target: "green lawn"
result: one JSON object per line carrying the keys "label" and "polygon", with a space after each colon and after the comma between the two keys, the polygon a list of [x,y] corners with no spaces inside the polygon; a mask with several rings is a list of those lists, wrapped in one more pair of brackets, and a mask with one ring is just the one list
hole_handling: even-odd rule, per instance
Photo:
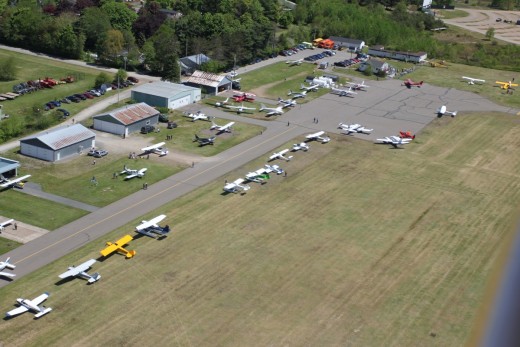
{"label": "green lawn", "polygon": [[[0,237],[0,254],[4,254],[16,248],[21,245],[21,244],[15,241],[10,240],[3,238]],[[2,261],[5,261],[5,259],[2,259]]]}
{"label": "green lawn", "polygon": [[[145,216],[138,216],[129,224],[53,263],[0,289],[0,307],[10,310],[18,297],[34,297],[44,291],[52,293],[46,303],[54,311],[37,322],[28,313],[0,324],[0,343],[5,345],[80,346],[117,345],[244,346],[288,345],[295,346],[461,346],[467,340],[501,241],[516,223],[520,196],[518,176],[520,160],[516,150],[520,144],[520,125],[516,116],[497,114],[464,114],[459,117],[435,119],[406,149],[396,150],[351,137],[336,137],[327,145],[311,143],[311,151],[295,153],[295,159],[279,164],[289,172],[287,177],[273,175],[266,185],[255,185],[244,195],[221,195],[223,180],[256,169],[266,162],[261,158]],[[134,241],[127,247],[138,251],[131,261],[116,255],[92,267],[104,276],[100,282],[90,286],[80,279],[57,285],[58,275],[71,265],[97,256],[105,241],[116,239],[132,230],[136,222],[164,212],[173,233],[161,241],[143,238]]]}

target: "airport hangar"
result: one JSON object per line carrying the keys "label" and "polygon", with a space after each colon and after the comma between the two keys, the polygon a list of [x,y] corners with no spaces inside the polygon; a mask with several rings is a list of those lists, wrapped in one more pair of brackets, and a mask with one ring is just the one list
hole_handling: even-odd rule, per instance
{"label": "airport hangar", "polygon": [[160,112],[146,103],[142,102],[140,103],[134,104],[122,107],[103,114],[97,115],[93,117],[93,129],[110,133],[125,137],[134,132],[139,132],[142,126],[157,124]]}
{"label": "airport hangar", "polygon": [[143,84],[133,89],[131,93],[131,98],[138,102],[142,102],[155,107],[166,107],[170,109],[176,109],[197,102],[201,100],[201,89],[184,85],[161,81]]}
{"label": "airport hangar", "polygon": [[83,150],[95,147],[95,133],[80,124],[60,127],[52,130],[43,132],[24,138],[20,140],[20,150],[21,154],[47,161],[54,162],[73,156],[81,154]]}

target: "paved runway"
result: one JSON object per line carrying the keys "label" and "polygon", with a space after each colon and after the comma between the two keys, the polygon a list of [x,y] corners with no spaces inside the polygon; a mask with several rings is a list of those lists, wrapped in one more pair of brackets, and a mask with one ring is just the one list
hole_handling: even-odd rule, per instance
{"label": "paved runway", "polygon": [[[399,80],[372,81],[368,92],[361,91],[353,98],[328,94],[287,112],[273,121],[266,122],[235,115],[210,107],[198,105],[190,105],[196,110],[202,109],[205,113],[227,119],[244,121],[265,126],[266,130],[261,134],[232,148],[151,186],[146,190],[142,190],[32,241],[4,255],[13,259],[17,266],[16,273],[19,278],[57,259],[123,225],[139,216],[154,210],[171,201],[191,191],[216,179],[258,157],[262,156],[298,136],[319,130],[325,130],[330,133],[339,133],[337,126],[339,122],[351,123],[356,122],[376,130],[370,135],[359,135],[359,137],[371,140],[383,136],[395,135],[399,130],[410,130],[417,133],[436,116],[435,111],[441,105],[447,105],[449,110],[468,111],[500,111],[516,114],[518,110],[496,105],[478,95],[467,92],[424,85],[420,88],[406,89]],[[103,247],[105,240],[99,240],[99,249]],[[0,288],[10,282],[0,281]],[[318,125],[313,122],[314,117],[319,119]],[[127,230],[131,235],[134,230]]]}

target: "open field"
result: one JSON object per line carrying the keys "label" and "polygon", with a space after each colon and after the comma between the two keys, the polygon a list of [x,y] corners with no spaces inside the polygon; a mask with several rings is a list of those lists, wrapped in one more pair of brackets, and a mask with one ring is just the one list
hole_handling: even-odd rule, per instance
{"label": "open field", "polygon": [[[58,275],[68,266],[97,256],[104,242],[97,241],[1,289],[0,306],[6,311],[12,308],[17,296],[33,297],[46,290],[52,293],[46,304],[55,310],[37,322],[28,314],[1,323],[0,328],[0,345],[136,345],[239,346],[291,345],[328,346],[348,345],[367,346],[461,346],[467,338],[500,242],[513,225],[520,200],[519,177],[520,157],[514,154],[520,143],[520,125],[516,116],[497,114],[464,114],[459,117],[435,119],[406,149],[395,150],[350,137],[338,137],[325,146],[313,142],[308,153],[297,153],[291,162],[279,164],[289,172],[286,178],[273,175],[266,185],[256,185],[245,195],[221,195],[223,178],[182,197],[148,216],[137,216],[127,227],[111,232],[104,240],[115,239],[131,231],[137,222],[160,213],[169,215],[165,222],[174,228],[170,236],[161,241],[144,238],[133,241],[128,248],[137,250],[136,258],[128,260],[117,254],[94,266],[103,276],[100,282],[88,287],[83,281],[58,282]],[[265,161],[260,158],[224,178],[234,177],[263,165]]]}
{"label": "open field", "polygon": [[[20,243],[8,239],[2,238],[0,238],[0,254],[2,254],[6,253],[11,250],[16,248],[16,247],[20,246]],[[1,260],[4,261],[5,259]]]}

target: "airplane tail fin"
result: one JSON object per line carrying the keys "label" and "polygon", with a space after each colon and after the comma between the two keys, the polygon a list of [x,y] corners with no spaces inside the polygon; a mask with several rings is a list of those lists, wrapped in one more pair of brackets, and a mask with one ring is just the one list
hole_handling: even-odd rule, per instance
{"label": "airplane tail fin", "polygon": [[423,81],[421,81],[420,80],[419,85],[423,85]]}
{"label": "airplane tail fin", "polygon": [[262,102],[260,106],[260,111],[261,111],[267,108],[265,106]]}
{"label": "airplane tail fin", "polygon": [[415,133],[412,137],[412,140],[414,140],[416,136],[415,137]]}
{"label": "airplane tail fin", "polygon": [[129,252],[128,250],[125,257],[127,258],[131,258],[136,255],[136,251],[134,250],[130,250]]}
{"label": "airplane tail fin", "polygon": [[194,135],[195,137],[193,141],[194,142],[198,141],[199,139],[199,138],[196,134]]}
{"label": "airplane tail fin", "polygon": [[452,111],[451,117],[455,117],[456,116],[458,111],[454,111],[453,113]]}

